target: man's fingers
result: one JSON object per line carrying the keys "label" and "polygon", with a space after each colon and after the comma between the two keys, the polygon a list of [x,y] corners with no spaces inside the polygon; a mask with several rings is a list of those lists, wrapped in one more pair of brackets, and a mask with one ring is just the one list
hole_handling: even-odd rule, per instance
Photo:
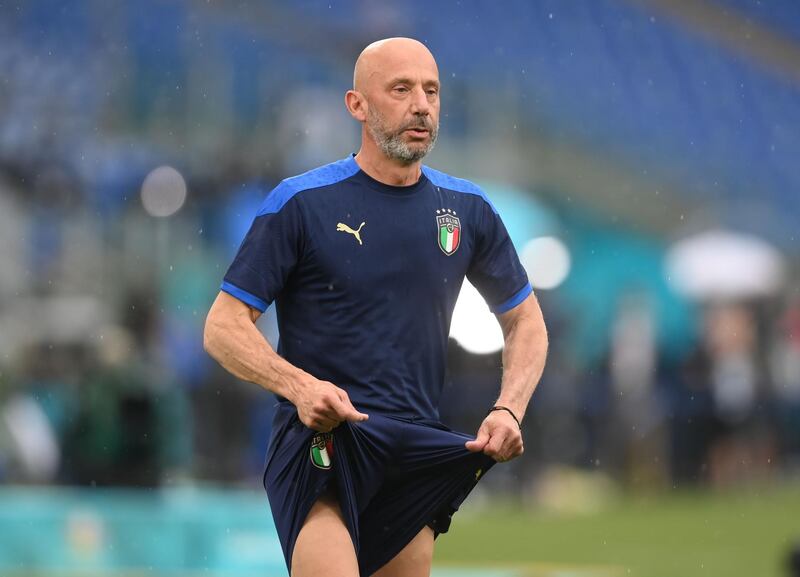
{"label": "man's fingers", "polygon": [[329,432],[340,424],[341,420],[335,417],[321,412],[307,416],[306,418],[301,417],[301,422],[309,428],[319,432]]}
{"label": "man's fingers", "polygon": [[340,391],[334,407],[341,418],[348,421],[355,422],[360,422],[365,421],[369,418],[367,414],[359,412],[351,403],[348,396],[345,391],[341,390]]}
{"label": "man's fingers", "polygon": [[319,432],[330,432],[340,424],[340,422],[335,420],[329,419],[317,419],[314,424],[311,428]]}
{"label": "man's fingers", "polygon": [[520,435],[512,434],[503,436],[502,441],[500,436],[496,437],[499,441],[496,443],[490,443],[491,446],[486,448],[485,452],[494,458],[499,462],[505,462],[513,459],[521,455],[524,450],[522,439]]}
{"label": "man's fingers", "polygon": [[506,436],[496,431],[491,437],[485,447],[484,452],[488,455],[494,458],[501,457],[505,437]]}
{"label": "man's fingers", "polygon": [[488,434],[485,430],[482,429],[478,431],[477,439],[470,441],[466,442],[465,447],[470,451],[475,452],[479,452],[483,451],[486,445],[490,438]]}

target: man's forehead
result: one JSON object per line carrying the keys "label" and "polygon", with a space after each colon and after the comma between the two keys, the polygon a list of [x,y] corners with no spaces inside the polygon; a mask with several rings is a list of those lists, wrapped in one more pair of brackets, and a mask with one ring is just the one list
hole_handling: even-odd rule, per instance
{"label": "man's forehead", "polygon": [[403,81],[410,82],[422,82],[420,83],[438,82],[439,78],[436,68],[427,67],[416,65],[417,66],[388,66],[377,69],[373,73],[374,77],[383,82]]}
{"label": "man's forehead", "polygon": [[377,42],[367,47],[359,57],[354,73],[354,83],[365,82],[371,83],[376,81],[384,82],[397,77],[402,77],[410,79],[417,79],[421,77],[423,82],[438,81],[438,69],[434,58],[425,46],[414,40],[401,38]]}
{"label": "man's forehead", "polygon": [[368,84],[376,83],[381,84],[399,81],[427,83],[433,82],[438,83],[439,80],[438,71],[435,66],[425,66],[418,62],[407,63],[397,62],[387,62],[380,66],[372,67],[368,71],[366,80]]}

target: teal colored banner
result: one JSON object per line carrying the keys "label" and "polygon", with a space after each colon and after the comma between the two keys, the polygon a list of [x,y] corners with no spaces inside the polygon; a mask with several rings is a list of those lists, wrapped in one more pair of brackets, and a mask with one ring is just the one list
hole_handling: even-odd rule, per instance
{"label": "teal colored banner", "polygon": [[223,575],[235,577],[285,577],[287,573],[265,494],[256,492],[183,489],[149,491],[0,488],[0,574],[75,575],[153,574],[158,575]]}

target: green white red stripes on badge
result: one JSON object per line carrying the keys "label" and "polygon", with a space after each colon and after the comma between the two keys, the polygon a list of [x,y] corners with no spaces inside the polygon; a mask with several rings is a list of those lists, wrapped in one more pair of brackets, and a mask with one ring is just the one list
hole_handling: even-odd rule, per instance
{"label": "green white red stripes on badge", "polygon": [[438,244],[444,254],[448,256],[454,253],[458,248],[460,243],[461,229],[460,219],[456,216],[455,212],[450,209],[438,209],[436,218],[438,230]]}
{"label": "green white red stripes on badge", "polygon": [[317,467],[321,469],[330,469],[332,462],[334,452],[333,445],[333,435],[330,433],[319,433],[313,437],[310,452],[311,462]]}
{"label": "green white red stripes on badge", "polygon": [[448,229],[447,225],[440,228],[440,243],[445,253],[451,254],[459,244],[459,234],[460,230],[457,228]]}

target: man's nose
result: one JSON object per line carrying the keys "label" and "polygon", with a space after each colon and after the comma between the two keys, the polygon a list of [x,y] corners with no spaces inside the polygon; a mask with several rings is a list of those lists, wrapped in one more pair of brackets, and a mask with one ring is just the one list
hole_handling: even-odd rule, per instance
{"label": "man's nose", "polygon": [[412,90],[411,112],[420,115],[428,115],[430,111],[430,104],[425,89],[420,86],[417,87]]}

